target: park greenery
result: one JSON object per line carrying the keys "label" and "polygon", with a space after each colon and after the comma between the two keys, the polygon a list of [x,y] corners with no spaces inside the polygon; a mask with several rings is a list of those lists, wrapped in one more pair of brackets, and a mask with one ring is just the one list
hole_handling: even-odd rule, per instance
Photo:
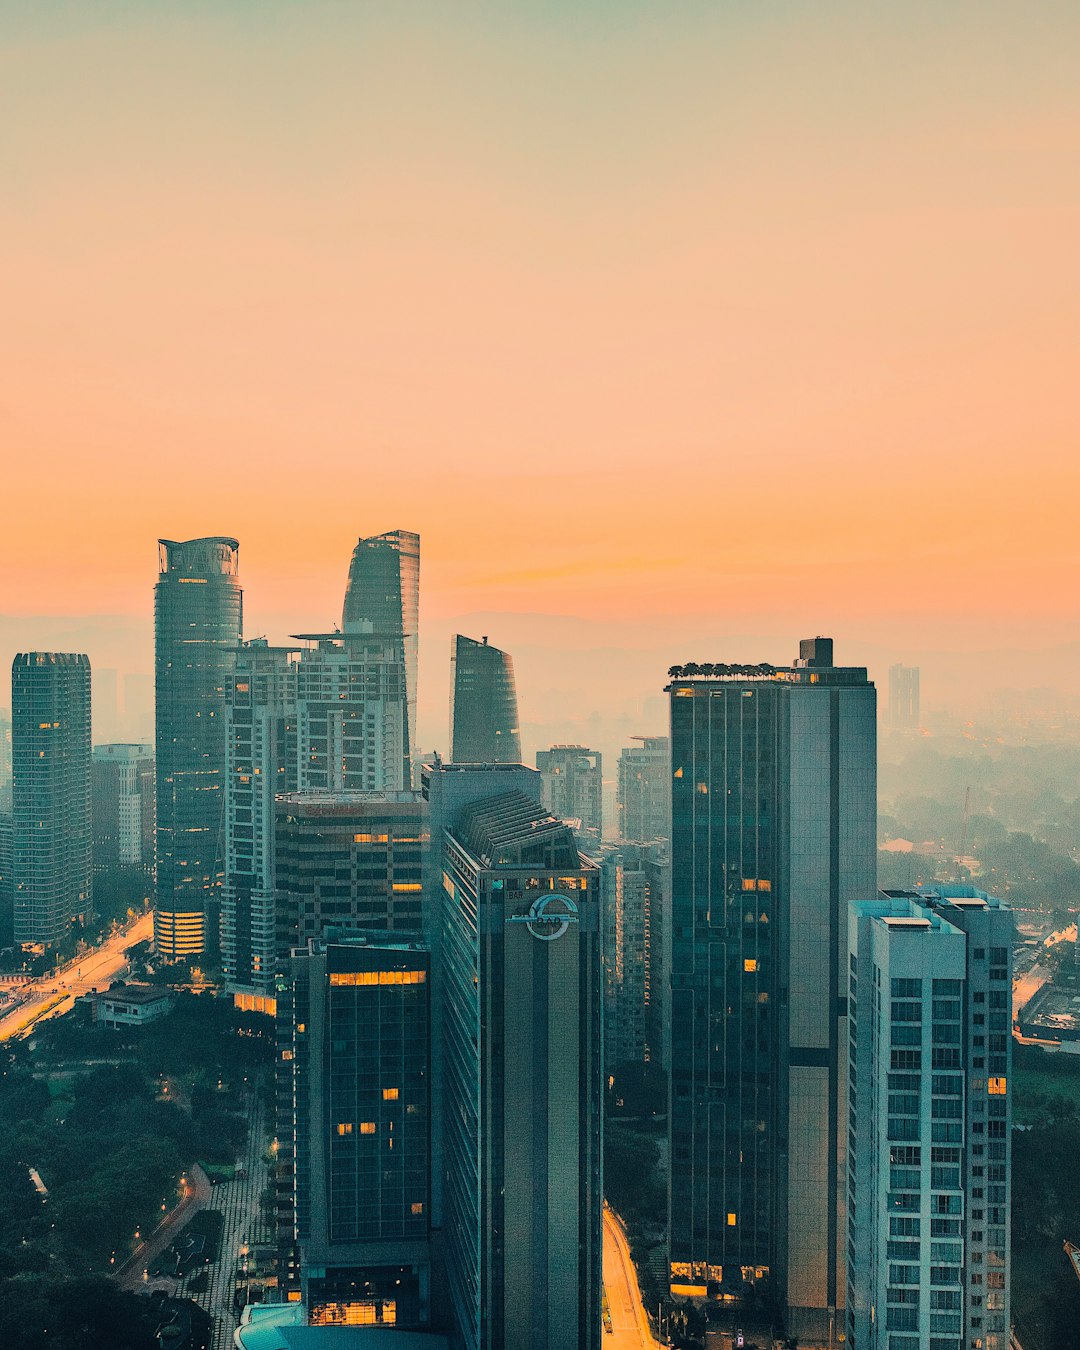
{"label": "park greenery", "polygon": [[[226,999],[180,993],[170,1014],[141,1028],[115,1031],[82,1022],[75,1012],[42,1025],[33,1045],[6,1046],[0,1057],[0,1214],[0,1309],[21,1311],[30,1327],[44,1315],[40,1289],[54,1287],[53,1307],[75,1307],[64,1291],[78,1291],[121,1329],[130,1326],[130,1340],[108,1340],[108,1346],[143,1346],[140,1317],[116,1291],[92,1281],[116,1268],[177,1200],[183,1176],[197,1160],[231,1165],[247,1136],[244,1091],[254,1089],[272,1061],[272,1029],[267,1019],[237,1012]],[[47,1346],[107,1344],[72,1332],[42,1341]],[[39,1175],[48,1195],[39,1195],[29,1169]],[[37,1343],[5,1340],[0,1322],[0,1345]],[[110,1325],[90,1319],[87,1326]]]}

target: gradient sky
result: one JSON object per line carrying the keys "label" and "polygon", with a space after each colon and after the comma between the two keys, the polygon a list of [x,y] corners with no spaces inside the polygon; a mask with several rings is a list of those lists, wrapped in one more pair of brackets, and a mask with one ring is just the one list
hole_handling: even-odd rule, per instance
{"label": "gradient sky", "polygon": [[1080,6],[1068,3],[779,3],[775,0],[381,3],[4,0],[0,19],[0,614],[148,613],[157,535],[237,534],[249,610],[335,618],[355,536],[401,525],[423,533],[426,613],[510,610],[650,623],[697,615],[750,627],[765,614],[934,624],[1073,623],[1078,614],[1080,370]]}

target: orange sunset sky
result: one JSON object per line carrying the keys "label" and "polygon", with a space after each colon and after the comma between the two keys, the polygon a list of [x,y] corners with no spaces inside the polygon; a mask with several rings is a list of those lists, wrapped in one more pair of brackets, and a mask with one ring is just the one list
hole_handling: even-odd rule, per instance
{"label": "orange sunset sky", "polygon": [[1080,11],[1074,3],[637,3],[633,0],[513,3],[55,3],[8,0],[0,13],[0,449],[0,615],[148,615],[157,536],[238,535],[248,612],[308,623],[336,618],[355,536],[402,525],[424,536],[424,612],[437,620],[478,611],[516,611],[650,626],[676,620],[752,628],[788,617],[946,635],[955,619],[992,645],[1004,624],[1063,642],[1077,617],[1080,288],[1080,101],[1075,80]]}

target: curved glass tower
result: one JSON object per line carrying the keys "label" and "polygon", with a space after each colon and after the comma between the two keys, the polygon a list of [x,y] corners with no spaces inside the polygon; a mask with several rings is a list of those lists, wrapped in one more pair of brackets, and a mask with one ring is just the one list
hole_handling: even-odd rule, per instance
{"label": "curved glass tower", "polygon": [[377,536],[359,539],[352,556],[344,604],[342,628],[346,635],[367,632],[383,637],[401,637],[405,665],[409,736],[407,756],[416,752],[416,710],[418,659],[418,614],[420,547],[420,534],[402,530],[394,530]]}
{"label": "curved glass tower", "polygon": [[521,763],[517,697],[512,656],[489,644],[486,636],[479,641],[460,635],[455,635],[452,659],[453,704],[451,733],[452,763]]}
{"label": "curved glass tower", "polygon": [[224,792],[227,739],[225,711],[227,682],[231,678],[242,630],[242,592],[238,577],[238,542],[232,538],[212,537],[179,542],[159,540],[159,576],[155,591],[156,747],[157,780],[155,944],[169,960],[196,955],[217,944],[215,929],[222,867]]}

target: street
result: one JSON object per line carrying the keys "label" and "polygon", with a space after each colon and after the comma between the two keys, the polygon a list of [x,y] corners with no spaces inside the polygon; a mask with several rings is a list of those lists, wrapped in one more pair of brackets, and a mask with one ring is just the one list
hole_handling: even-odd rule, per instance
{"label": "street", "polygon": [[622,1223],[606,1204],[603,1216],[603,1244],[602,1261],[603,1279],[613,1329],[602,1337],[605,1350],[654,1350],[657,1344],[652,1335],[642,1303],[637,1278]]}
{"label": "street", "polygon": [[103,990],[126,969],[125,950],[143,940],[151,940],[153,933],[153,915],[149,912],[142,916],[125,932],[117,933],[100,946],[84,953],[61,971],[33,981],[31,998],[0,1018],[0,1041],[24,1034],[34,1023],[67,1012],[77,996],[93,990]]}

